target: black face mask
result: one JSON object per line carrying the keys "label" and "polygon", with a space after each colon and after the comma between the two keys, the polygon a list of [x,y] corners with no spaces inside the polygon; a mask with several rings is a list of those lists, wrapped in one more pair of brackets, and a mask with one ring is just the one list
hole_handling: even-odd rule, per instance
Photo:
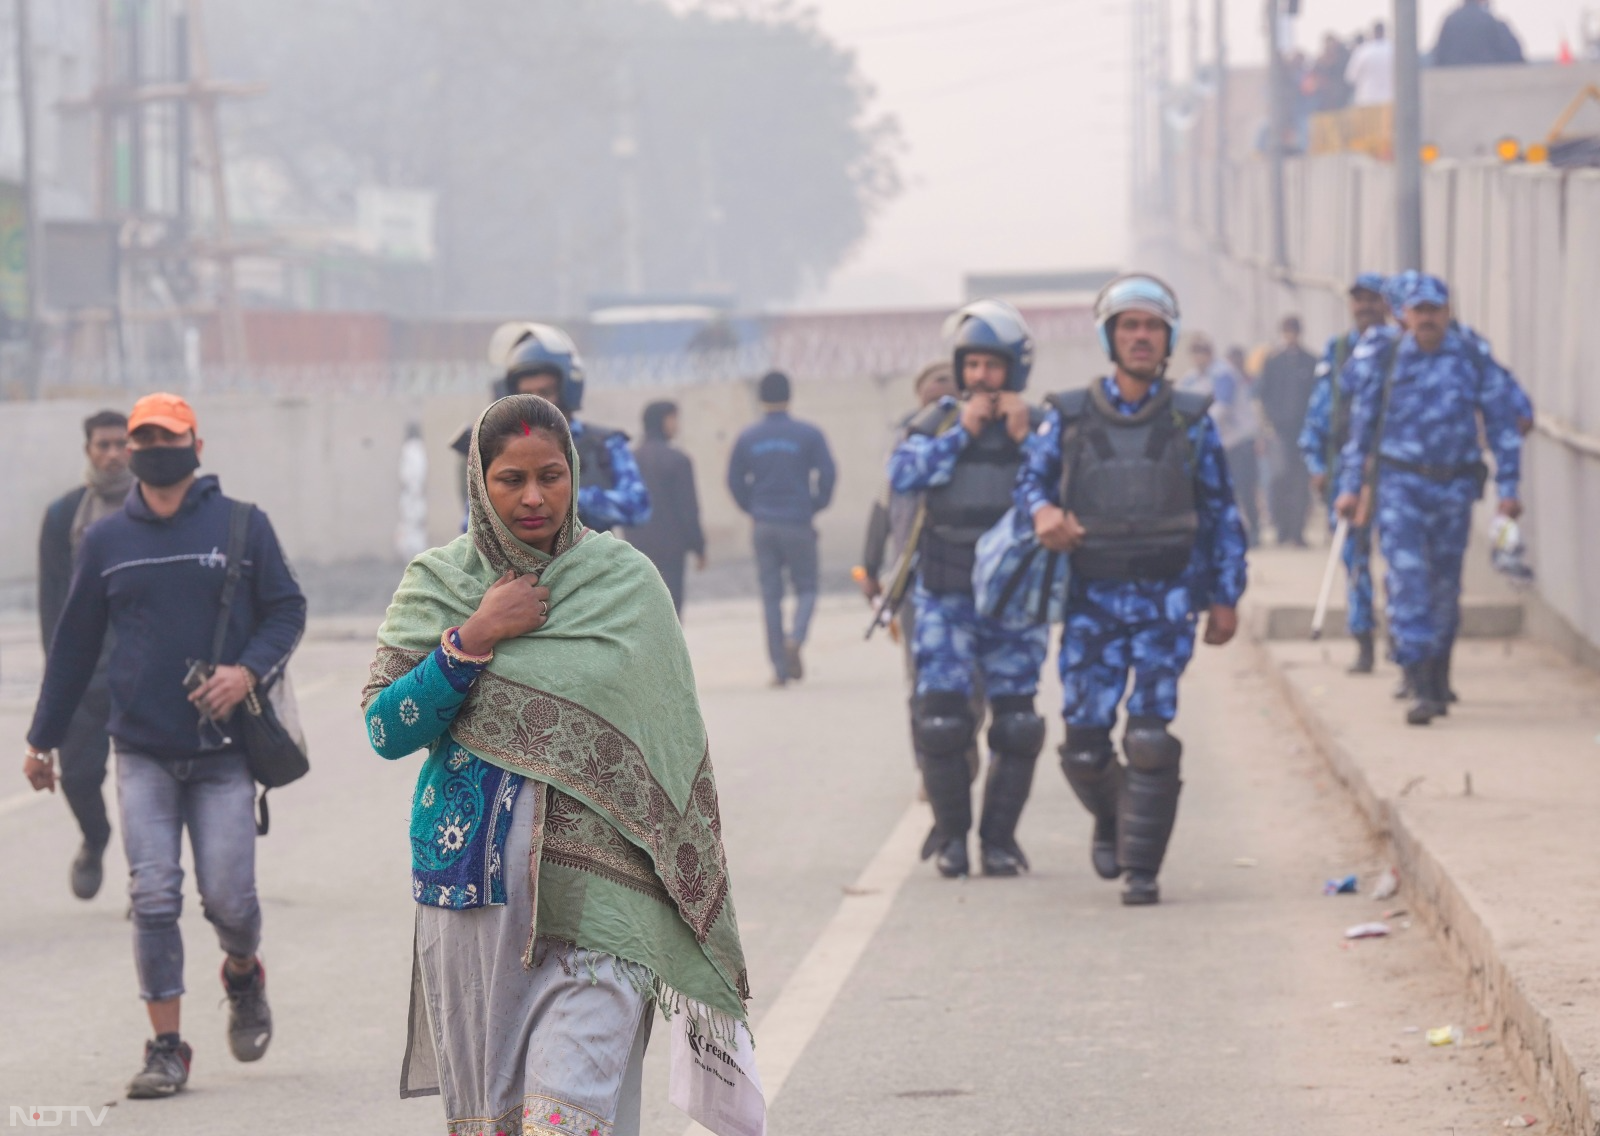
{"label": "black face mask", "polygon": [[193,445],[180,447],[150,447],[132,450],[130,454],[130,467],[134,476],[141,482],[156,488],[165,488],[179,483],[195,471],[201,462]]}

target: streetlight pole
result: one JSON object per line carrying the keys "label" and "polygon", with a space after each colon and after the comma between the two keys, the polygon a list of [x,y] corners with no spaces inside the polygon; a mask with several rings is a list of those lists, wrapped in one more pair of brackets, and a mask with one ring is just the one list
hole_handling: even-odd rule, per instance
{"label": "streetlight pole", "polygon": [[1401,269],[1421,269],[1423,257],[1422,234],[1422,192],[1420,68],[1417,0],[1394,0],[1395,50],[1394,159],[1396,181],[1396,224],[1398,261]]}

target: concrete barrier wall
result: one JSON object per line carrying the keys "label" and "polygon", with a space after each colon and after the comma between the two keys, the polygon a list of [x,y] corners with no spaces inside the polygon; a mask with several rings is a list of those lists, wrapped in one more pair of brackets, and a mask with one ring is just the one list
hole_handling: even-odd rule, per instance
{"label": "concrete barrier wall", "polygon": [[[430,461],[427,493],[430,538],[438,544],[453,538],[461,529],[461,465],[448,444],[485,404],[476,396],[279,398],[247,395],[201,395],[194,400],[205,445],[203,471],[219,474],[228,494],[255,501],[269,514],[294,564],[319,567],[398,561],[399,453],[409,423],[420,425]],[[825,430],[840,470],[834,506],[818,518],[825,566],[837,576],[858,560],[870,502],[880,490],[892,427],[913,405],[910,374],[882,378],[798,383],[792,412]],[[0,403],[0,432],[9,491],[0,496],[0,584],[13,599],[25,595],[35,576],[38,527],[46,504],[80,481],[83,467],[81,420],[104,406],[127,411],[127,399]],[[712,558],[725,562],[748,557],[748,522],[734,505],[724,485],[727,461],[738,432],[760,415],[752,382],[591,390],[586,409],[589,420],[638,434],[641,410],[651,400],[670,397],[680,403],[683,432],[680,443],[694,461]],[[1031,391],[1036,395],[1081,384],[1104,369],[1094,344],[1070,341],[1042,348]]]}
{"label": "concrete barrier wall", "polygon": [[[1600,558],[1600,214],[1600,171],[1562,172],[1543,167],[1443,161],[1425,172],[1425,266],[1451,281],[1456,315],[1486,335],[1532,396],[1540,419],[1524,453],[1525,532],[1539,576],[1538,597],[1554,618],[1553,631],[1586,656],[1600,650],[1600,583],[1593,566]],[[1278,318],[1291,311],[1300,314],[1317,344],[1346,325],[1345,287],[1359,270],[1393,271],[1396,266],[1393,167],[1360,156],[1338,155],[1290,161],[1287,172],[1288,269],[1272,267],[1271,206],[1266,163],[1255,159],[1231,169],[1228,230],[1219,235],[1180,210],[1174,223],[1138,233],[1139,262],[1168,276],[1181,292],[1188,328],[1207,331],[1220,341],[1248,344],[1271,340]]]}

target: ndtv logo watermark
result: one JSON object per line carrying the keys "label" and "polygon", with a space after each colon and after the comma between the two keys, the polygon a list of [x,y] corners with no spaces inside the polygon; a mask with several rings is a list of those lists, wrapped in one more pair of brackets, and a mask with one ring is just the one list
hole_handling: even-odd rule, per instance
{"label": "ndtv logo watermark", "polygon": [[58,1127],[66,1124],[76,1128],[81,1115],[93,1127],[99,1127],[104,1121],[112,1105],[108,1104],[97,1110],[85,1105],[47,1106],[9,1106],[9,1125],[13,1127]]}

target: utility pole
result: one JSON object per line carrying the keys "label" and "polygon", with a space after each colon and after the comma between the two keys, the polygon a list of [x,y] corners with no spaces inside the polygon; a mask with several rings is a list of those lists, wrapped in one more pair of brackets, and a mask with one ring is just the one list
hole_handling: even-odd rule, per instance
{"label": "utility pole", "polygon": [[1171,0],[1156,0],[1157,8],[1156,51],[1157,87],[1158,92],[1155,119],[1157,134],[1159,161],[1159,194],[1161,211],[1170,218],[1175,212],[1175,190],[1173,136],[1167,120],[1167,112],[1172,100],[1172,15]]}
{"label": "utility pole", "polygon": [[1135,213],[1142,212],[1147,202],[1147,105],[1148,91],[1146,83],[1146,12],[1150,0],[1134,0],[1130,6],[1132,17],[1131,120],[1130,175],[1130,187]]}
{"label": "utility pole", "polygon": [[1394,0],[1395,58],[1394,157],[1396,177],[1396,223],[1398,266],[1402,269],[1422,269],[1422,194],[1420,69],[1417,0]]}
{"label": "utility pole", "polygon": [[40,303],[42,288],[38,202],[34,75],[32,61],[31,0],[15,0],[17,63],[22,155],[22,184],[26,258],[25,288],[27,343],[27,384],[31,395],[37,398],[39,385],[40,329]]}
{"label": "utility pole", "polygon": [[1215,117],[1214,142],[1215,149],[1214,182],[1214,224],[1215,238],[1219,247],[1225,247],[1227,242],[1227,175],[1229,162],[1230,124],[1229,84],[1225,0],[1213,0],[1215,75],[1214,113]]}
{"label": "utility pole", "polygon": [[1284,149],[1288,108],[1285,98],[1286,72],[1282,40],[1281,0],[1266,0],[1269,89],[1269,143],[1273,265],[1279,272],[1287,272],[1288,264]]}

